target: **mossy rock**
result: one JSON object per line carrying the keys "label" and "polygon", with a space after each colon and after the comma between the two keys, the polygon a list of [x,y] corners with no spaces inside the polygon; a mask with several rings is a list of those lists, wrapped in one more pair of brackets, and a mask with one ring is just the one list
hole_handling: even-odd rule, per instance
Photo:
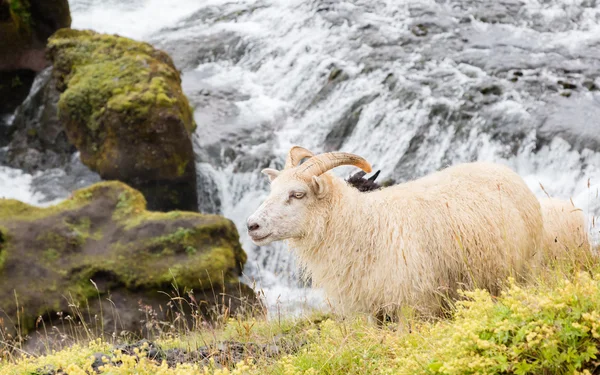
{"label": "mossy rock", "polygon": [[38,72],[48,65],[44,52],[47,40],[57,29],[70,27],[71,20],[68,0],[0,0],[0,58],[0,70],[8,70],[29,69]]}
{"label": "mossy rock", "polygon": [[150,210],[169,211],[174,209],[197,210],[196,174],[191,136],[196,126],[190,105],[181,88],[181,78],[170,57],[165,53],[155,49],[150,45],[114,35],[107,35],[89,31],[62,29],[52,36],[48,46],[49,56],[54,66],[53,74],[58,90],[62,92],[58,103],[59,117],[65,125],[68,138],[80,151],[83,163],[100,174],[103,179],[122,181],[143,192]]}
{"label": "mossy rock", "polygon": [[48,65],[45,55],[45,49],[47,40],[53,33],[62,28],[68,28],[71,24],[70,10],[68,0],[0,0],[0,58],[0,70],[10,70],[27,69],[35,71],[40,71]]}
{"label": "mossy rock", "polygon": [[[71,20],[68,0],[0,0],[0,115],[13,112],[17,107],[27,96],[32,85],[35,73],[40,71],[49,64],[45,52],[48,37],[61,28],[68,28],[71,24]],[[7,143],[0,140],[0,147]]]}
{"label": "mossy rock", "polygon": [[[168,293],[175,291],[184,295],[193,290],[197,300],[209,301],[203,304],[206,315],[215,300],[204,296],[220,295],[219,290],[226,289],[238,308],[242,297],[254,297],[251,289],[238,281],[247,257],[240,245],[237,230],[231,221],[220,216],[183,212],[158,213],[146,211],[146,201],[139,192],[120,182],[103,182],[75,192],[71,197],[58,205],[46,208],[34,207],[16,200],[0,199],[0,316],[8,314],[6,321],[16,322],[17,305],[20,310],[21,329],[25,332],[32,332],[37,318],[52,319],[60,311],[70,312],[69,303],[84,306],[86,302],[94,303],[109,296],[128,296],[129,308],[139,312],[138,300],[153,306],[157,311],[164,310],[168,301],[160,291]],[[132,317],[123,329],[133,331],[144,317],[129,313]]]}

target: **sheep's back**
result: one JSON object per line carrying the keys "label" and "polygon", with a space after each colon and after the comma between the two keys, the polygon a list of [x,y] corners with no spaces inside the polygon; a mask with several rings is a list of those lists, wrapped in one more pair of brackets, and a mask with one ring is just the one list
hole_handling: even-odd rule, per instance
{"label": "sheep's back", "polygon": [[[387,206],[389,231],[395,233],[391,243],[382,243],[380,247],[386,254],[375,269],[391,271],[385,277],[390,283],[380,279],[380,285],[396,285],[398,294],[390,293],[388,299],[403,300],[426,311],[434,310],[441,306],[441,299],[456,297],[456,289],[479,287],[497,293],[501,283],[509,276],[520,277],[526,275],[537,262],[534,257],[540,246],[543,227],[540,205],[536,197],[516,173],[504,166],[488,163],[470,163],[454,166],[412,182],[393,187],[386,193],[384,189],[372,198]],[[386,304],[392,301],[379,301]]]}
{"label": "sheep's back", "polygon": [[590,245],[587,228],[585,221],[585,217],[582,210],[577,208],[569,201],[561,200],[553,198],[544,198],[540,200],[544,224],[544,236],[543,240],[544,254],[545,261],[549,261],[571,259],[585,254],[589,255]]}

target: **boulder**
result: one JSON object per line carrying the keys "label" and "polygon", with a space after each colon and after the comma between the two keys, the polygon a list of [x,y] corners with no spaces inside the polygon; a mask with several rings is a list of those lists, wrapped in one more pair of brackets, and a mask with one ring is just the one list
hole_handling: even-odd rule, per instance
{"label": "boulder", "polygon": [[64,29],[54,34],[48,43],[48,55],[53,63],[53,75],[57,89],[61,92],[58,104],[59,118],[64,125],[68,139],[80,152],[82,162],[100,175],[104,180],[120,180],[141,191],[148,202],[148,210],[170,211],[175,209],[197,211],[198,205],[194,155],[191,138],[196,126],[191,108],[181,88],[181,77],[167,53],[155,49],[150,45],[114,35],[99,34],[95,32]]}
{"label": "boulder", "polygon": [[168,295],[189,297],[194,309],[201,317],[212,318],[216,308],[225,306],[229,312],[239,312],[257,302],[253,289],[238,281],[247,257],[240,244],[237,229],[231,221],[220,216],[177,211],[164,213],[146,211],[146,202],[141,193],[120,182],[112,181],[99,183],[77,191],[68,199],[57,205],[45,208],[34,207],[15,200],[0,198],[0,322],[18,322],[22,333],[28,334],[45,325],[48,330],[67,315],[83,321],[89,317],[112,334],[124,331],[141,334],[148,333],[148,315],[161,322],[175,316],[179,302],[174,303]]}
{"label": "boulder", "polygon": [[7,150],[7,156],[4,164],[24,170],[32,174],[38,171],[53,168],[64,168],[68,163],[76,149],[68,140],[63,126],[58,117],[57,108],[59,94],[51,80],[51,67],[37,74],[29,96],[15,111],[10,129],[11,135]]}
{"label": "boulder", "polygon": [[71,21],[69,4],[67,0],[0,0],[0,42],[0,70],[6,71],[11,70],[26,69],[38,72],[44,69],[48,64],[45,54],[46,41],[57,29],[70,27]]}
{"label": "boulder", "polygon": [[45,51],[47,40],[57,29],[70,27],[71,23],[69,4],[67,0],[0,0],[0,99],[0,114],[10,113],[26,98],[36,73],[44,69],[49,63],[45,55]]}

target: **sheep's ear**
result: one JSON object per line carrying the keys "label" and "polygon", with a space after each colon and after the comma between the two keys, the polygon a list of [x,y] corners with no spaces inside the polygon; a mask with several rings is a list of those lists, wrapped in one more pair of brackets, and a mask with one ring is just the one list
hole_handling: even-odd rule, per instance
{"label": "sheep's ear", "polygon": [[271,168],[268,168],[264,169],[260,172],[268,176],[270,181],[273,181],[280,173],[280,171]]}
{"label": "sheep's ear", "polygon": [[313,176],[312,179],[312,187],[316,196],[320,199],[324,198],[327,194],[329,189],[328,186],[327,182],[322,178],[318,176]]}

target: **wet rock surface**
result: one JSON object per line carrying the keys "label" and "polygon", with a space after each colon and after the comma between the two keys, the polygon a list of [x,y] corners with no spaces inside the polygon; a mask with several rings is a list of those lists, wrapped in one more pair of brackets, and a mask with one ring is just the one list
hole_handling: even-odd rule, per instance
{"label": "wet rock surface", "polygon": [[223,32],[201,36],[192,40],[184,38],[180,40],[158,41],[155,46],[165,51],[174,57],[175,66],[182,71],[194,70],[199,64],[223,60],[228,60],[234,63],[238,62],[244,55],[247,45],[239,34],[232,32]]}
{"label": "wet rock surface", "polygon": [[[24,101],[28,94],[35,78],[35,72],[30,70],[14,70],[10,71],[0,71],[0,98],[3,98],[0,102],[0,116],[4,117],[12,114],[15,109]],[[0,119],[0,127],[4,127],[9,125],[6,120]],[[0,137],[0,147],[3,143],[7,143],[9,138],[4,136],[2,140]]]}
{"label": "wet rock surface", "polygon": [[57,106],[59,98],[59,93],[51,82],[51,67],[37,75],[30,96],[19,106],[12,119],[10,131],[11,135],[7,150],[6,165],[24,170],[28,173],[54,168],[64,167],[77,149],[69,143],[62,122],[58,119]]}

